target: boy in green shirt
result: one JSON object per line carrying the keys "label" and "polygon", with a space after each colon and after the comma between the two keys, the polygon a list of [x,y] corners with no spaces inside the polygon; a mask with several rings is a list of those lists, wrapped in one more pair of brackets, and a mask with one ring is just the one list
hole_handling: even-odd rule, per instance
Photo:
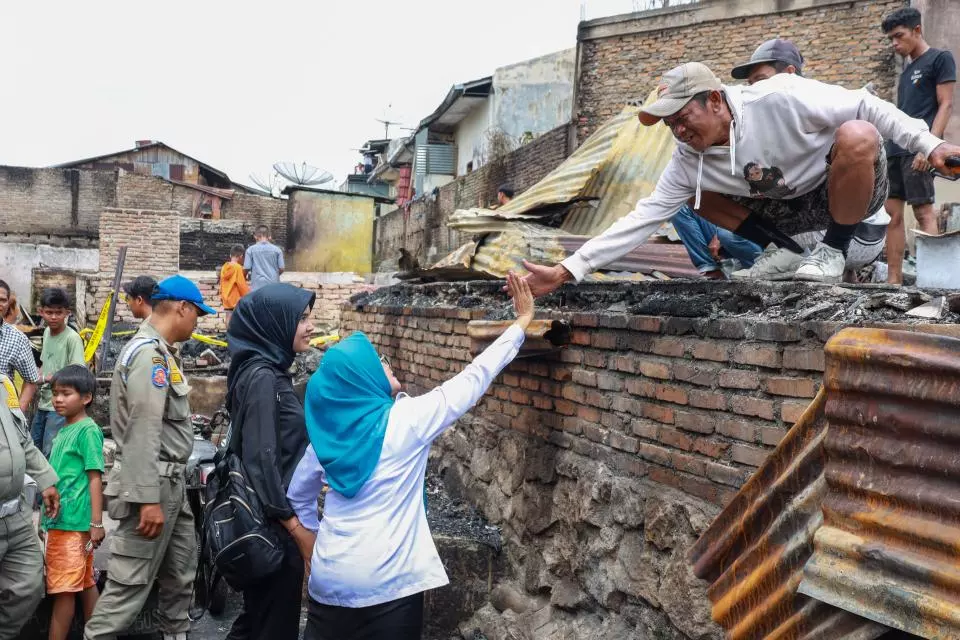
{"label": "boy in green shirt", "polygon": [[44,517],[42,524],[47,533],[46,562],[47,593],[55,597],[48,640],[65,640],[75,613],[76,597],[79,592],[85,620],[89,620],[98,598],[93,569],[93,550],[105,539],[102,518],[102,474],[104,470],[103,433],[96,423],[86,415],[86,408],[92,402],[96,388],[96,379],[84,365],[69,365],[54,374],[51,382],[53,405],[66,422],[53,445],[50,461],[59,478],[57,486],[61,499],[60,513],[54,518]]}
{"label": "boy in green shirt", "polygon": [[38,403],[38,409],[34,417],[31,433],[35,446],[49,459],[53,440],[64,424],[63,418],[55,412],[52,403],[52,391],[49,383],[55,373],[71,364],[84,364],[84,348],[82,340],[78,334],[66,324],[70,311],[70,300],[65,290],[61,288],[48,288],[42,292],[40,302],[40,314],[47,324],[47,328],[44,332],[41,356],[41,387]]}

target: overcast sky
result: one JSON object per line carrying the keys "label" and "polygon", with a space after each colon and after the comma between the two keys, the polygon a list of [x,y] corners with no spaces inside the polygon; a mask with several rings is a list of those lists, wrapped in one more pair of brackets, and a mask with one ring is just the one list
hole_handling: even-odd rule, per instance
{"label": "overcast sky", "polygon": [[[5,70],[0,92],[0,165],[43,166],[130,148],[137,139],[157,139],[228,173],[234,181],[250,184],[249,172],[267,173],[276,160],[305,162],[334,172],[338,184],[360,158],[355,150],[367,139],[382,137],[384,115],[411,127],[437,107],[452,85],[488,75],[497,67],[575,46],[581,0],[337,0],[240,2],[166,0],[156,3],[89,0],[85,2],[4,2],[0,12],[0,48]],[[632,0],[592,0],[587,17],[630,9]]]}

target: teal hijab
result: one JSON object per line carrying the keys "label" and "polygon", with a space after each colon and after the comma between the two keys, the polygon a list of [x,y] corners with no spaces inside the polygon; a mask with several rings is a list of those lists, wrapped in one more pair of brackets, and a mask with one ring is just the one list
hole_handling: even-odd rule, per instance
{"label": "teal hijab", "polygon": [[390,385],[374,347],[363,332],[355,332],[326,351],[318,369],[308,382],[305,397],[305,414],[309,439],[325,472],[328,484],[341,495],[352,499],[372,474],[380,458],[389,413],[394,404]]}

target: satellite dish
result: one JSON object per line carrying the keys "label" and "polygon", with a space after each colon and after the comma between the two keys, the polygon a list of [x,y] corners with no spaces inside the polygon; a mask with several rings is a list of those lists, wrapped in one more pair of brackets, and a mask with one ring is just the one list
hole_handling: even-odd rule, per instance
{"label": "satellite dish", "polygon": [[271,172],[268,176],[264,177],[262,175],[253,173],[249,174],[250,180],[260,189],[274,196],[278,194],[286,184],[283,178],[275,172]]}
{"label": "satellite dish", "polygon": [[323,184],[331,181],[335,178],[331,173],[312,166],[305,163],[298,164],[290,162],[279,162],[273,165],[274,170],[281,176],[295,185],[306,186],[313,186]]}

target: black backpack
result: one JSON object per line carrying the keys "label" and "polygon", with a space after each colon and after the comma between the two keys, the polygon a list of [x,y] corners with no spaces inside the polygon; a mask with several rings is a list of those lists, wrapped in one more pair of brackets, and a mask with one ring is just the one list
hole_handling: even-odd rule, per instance
{"label": "black backpack", "polygon": [[284,550],[276,531],[264,516],[261,503],[242,466],[239,449],[241,424],[235,422],[230,426],[227,446],[217,453],[215,470],[210,474],[206,488],[206,503],[203,516],[203,551],[207,566],[211,566],[236,590],[243,590],[262,581],[280,569],[284,556]]}

